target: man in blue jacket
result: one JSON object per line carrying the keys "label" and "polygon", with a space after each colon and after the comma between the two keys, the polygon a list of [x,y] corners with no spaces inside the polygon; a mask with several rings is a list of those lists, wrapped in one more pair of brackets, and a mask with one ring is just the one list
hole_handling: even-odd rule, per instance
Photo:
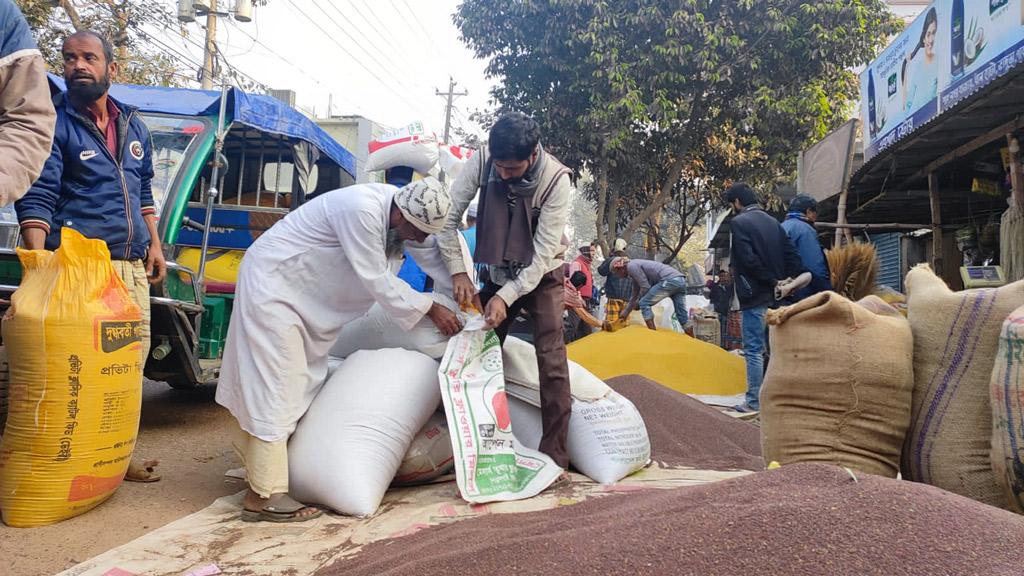
{"label": "man in blue jacket", "polygon": [[768,308],[775,304],[775,289],[778,282],[787,278],[794,278],[805,271],[794,248],[777,220],[760,208],[755,192],[745,183],[736,183],[727,190],[725,199],[735,213],[730,225],[732,242],[730,264],[733,270],[734,287],[740,304],[742,320],[743,348],[746,365],[748,386],[744,404],[735,407],[739,412],[759,411],[759,395],[764,373],[765,333],[765,315]]}
{"label": "man in blue jacket", "polygon": [[[29,249],[55,249],[59,246],[61,229],[67,226],[89,238],[105,240],[111,255],[112,263],[142,311],[142,366],[148,357],[150,342],[150,313],[149,284],[161,282],[166,274],[166,265],[156,226],[156,210],[151,191],[153,172],[150,133],[135,109],[108,96],[110,84],[118,69],[110,42],[92,31],[79,31],[66,38],[62,48],[67,92],[53,99],[57,115],[55,134],[50,154],[40,176],[16,206],[25,246]],[[126,479],[148,481],[158,478],[150,474],[154,461],[131,465]]]}
{"label": "man in blue jacket", "polygon": [[786,219],[781,226],[796,249],[804,268],[811,273],[812,277],[810,284],[796,292],[795,296],[796,300],[801,300],[814,294],[832,289],[828,264],[814,227],[817,217],[817,202],[808,195],[798,195],[792,199]]}

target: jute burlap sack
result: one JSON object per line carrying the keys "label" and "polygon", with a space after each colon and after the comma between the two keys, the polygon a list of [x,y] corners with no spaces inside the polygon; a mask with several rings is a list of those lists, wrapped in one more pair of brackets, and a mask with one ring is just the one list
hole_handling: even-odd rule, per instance
{"label": "jute burlap sack", "polygon": [[996,481],[1003,491],[1010,509],[1018,513],[1024,513],[1024,305],[1014,311],[1004,322],[1000,335],[998,349],[990,383],[990,397],[992,413],[991,462]]}
{"label": "jute burlap sack", "polygon": [[1006,500],[996,481],[990,462],[992,419],[989,396],[989,385],[996,356],[1000,331],[1004,320],[1013,310],[1024,304],[1024,280],[996,289],[969,290],[954,293],[926,265],[915,267],[907,276],[908,317],[914,337],[914,365],[915,379],[911,425],[904,448],[901,469],[904,478],[933,485],[987,504],[1006,508]]}
{"label": "jute burlap sack", "polygon": [[767,321],[770,326],[772,356],[761,394],[762,445],[765,462],[777,461],[782,465],[799,462],[818,462],[836,464],[859,472],[895,477],[899,469],[900,453],[910,417],[911,390],[913,386],[912,339],[910,327],[897,311],[875,296],[856,304],[832,291],[810,297],[792,306],[769,312]]}

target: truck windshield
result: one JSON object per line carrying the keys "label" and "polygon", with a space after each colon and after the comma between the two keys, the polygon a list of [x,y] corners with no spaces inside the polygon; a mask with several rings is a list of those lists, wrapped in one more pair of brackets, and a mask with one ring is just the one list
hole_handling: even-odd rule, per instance
{"label": "truck windshield", "polygon": [[208,126],[201,119],[164,116],[149,114],[141,114],[151,134],[153,146],[153,158],[154,176],[152,182],[152,192],[158,215],[162,210],[166,194],[174,184],[176,178],[191,148]]}

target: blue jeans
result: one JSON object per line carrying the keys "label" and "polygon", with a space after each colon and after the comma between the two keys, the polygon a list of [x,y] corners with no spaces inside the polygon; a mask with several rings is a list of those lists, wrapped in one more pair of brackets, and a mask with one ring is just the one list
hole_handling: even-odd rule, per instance
{"label": "blue jeans", "polygon": [[755,410],[759,410],[759,395],[764,375],[765,331],[765,317],[768,306],[760,306],[742,311],[742,325],[743,347],[746,365],[747,381],[746,403]]}
{"label": "blue jeans", "polygon": [[645,320],[654,320],[653,306],[665,298],[671,298],[673,303],[677,319],[681,325],[686,325],[688,318],[685,298],[687,287],[685,276],[677,276],[663,281],[652,287],[639,301],[639,308]]}

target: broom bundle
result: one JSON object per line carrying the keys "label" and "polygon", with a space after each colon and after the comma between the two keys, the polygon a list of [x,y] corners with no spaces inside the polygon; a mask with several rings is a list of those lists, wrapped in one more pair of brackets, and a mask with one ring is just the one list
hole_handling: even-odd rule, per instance
{"label": "broom bundle", "polygon": [[876,280],[879,269],[879,263],[874,245],[860,242],[846,244],[840,247],[829,250],[826,255],[830,271],[833,290],[850,300],[857,301],[873,293],[876,287]]}

